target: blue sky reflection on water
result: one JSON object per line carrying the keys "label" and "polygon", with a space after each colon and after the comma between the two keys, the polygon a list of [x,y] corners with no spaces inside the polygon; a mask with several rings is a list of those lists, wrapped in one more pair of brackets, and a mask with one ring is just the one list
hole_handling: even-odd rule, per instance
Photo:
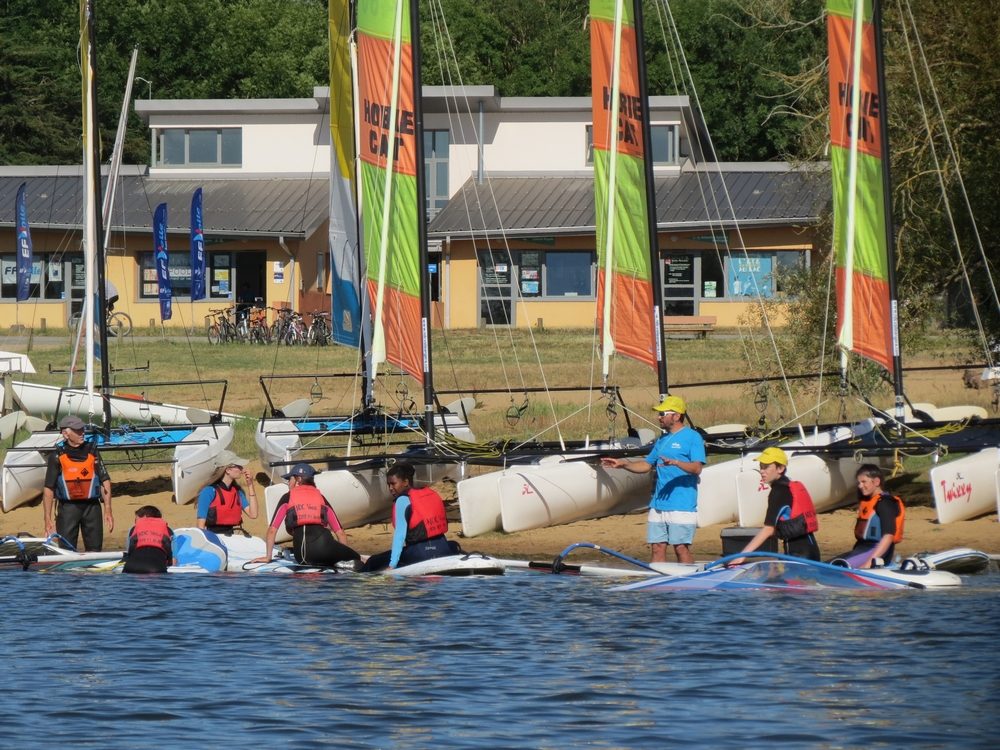
{"label": "blue sky reflection on water", "polygon": [[25,746],[38,744],[101,748],[159,745],[167,747],[509,748],[645,748],[679,742],[709,747],[995,747],[1000,723],[991,707],[1000,688],[1000,671],[993,656],[1000,617],[1000,575],[970,578],[962,591],[798,594],[753,592],[660,593],[612,592],[604,581],[524,575],[497,579],[405,581],[359,576],[308,578],[225,576],[137,577],[9,572],[4,579],[6,646],[0,662],[11,679],[5,698],[6,734]]}

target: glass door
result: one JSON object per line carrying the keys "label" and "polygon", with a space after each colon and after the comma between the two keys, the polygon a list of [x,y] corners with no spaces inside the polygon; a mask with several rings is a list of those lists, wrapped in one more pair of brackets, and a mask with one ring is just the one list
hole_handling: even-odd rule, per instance
{"label": "glass door", "polygon": [[698,314],[699,296],[697,292],[700,288],[700,256],[696,254],[669,254],[664,257],[662,270],[663,288],[663,316],[692,316]]}
{"label": "glass door", "polygon": [[64,273],[68,279],[66,286],[68,292],[69,308],[67,312],[67,320],[78,320],[81,315],[86,291],[86,268],[83,254],[70,254],[65,257],[65,268]]}
{"label": "glass door", "polygon": [[512,288],[513,270],[506,251],[487,250],[478,250],[479,278],[479,296],[480,304],[479,325],[510,325],[512,317]]}

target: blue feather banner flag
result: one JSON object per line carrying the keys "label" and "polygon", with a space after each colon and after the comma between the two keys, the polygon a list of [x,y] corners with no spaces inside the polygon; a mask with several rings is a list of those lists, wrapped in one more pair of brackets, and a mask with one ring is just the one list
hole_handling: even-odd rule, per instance
{"label": "blue feather banner flag", "polygon": [[32,254],[33,252],[25,198],[26,183],[22,183],[17,191],[16,202],[17,242],[17,261],[16,265],[17,279],[17,286],[16,297],[17,301],[24,301],[30,298],[30,284],[33,259]]}
{"label": "blue feather banner flag", "polygon": [[193,193],[191,208],[191,229],[190,233],[191,241],[191,301],[203,300],[206,295],[205,283],[206,271],[206,265],[202,207],[203,203],[203,192],[201,186]]}
{"label": "blue feather banner flag", "polygon": [[161,320],[166,321],[172,318],[172,290],[169,272],[169,259],[167,245],[167,203],[162,203],[157,206],[154,216],[154,236],[155,250],[154,255],[158,286],[158,293],[160,305]]}

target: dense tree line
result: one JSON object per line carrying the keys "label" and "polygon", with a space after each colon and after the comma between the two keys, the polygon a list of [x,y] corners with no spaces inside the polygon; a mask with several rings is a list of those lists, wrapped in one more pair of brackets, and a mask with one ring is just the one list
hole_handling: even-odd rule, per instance
{"label": "dense tree line", "polygon": [[[141,47],[135,95],[164,99],[197,98],[303,97],[311,95],[313,86],[327,84],[326,3],[321,0],[101,0],[97,3],[99,106],[106,141],[114,130],[132,46]],[[481,0],[440,0],[422,4],[425,83],[493,84],[505,96],[584,96],[590,91],[589,35],[586,0],[507,0],[502,4]],[[675,0],[672,13],[722,159],[774,159],[793,151],[801,124],[796,117],[768,119],[781,85],[769,68],[796,71],[805,47],[822,43],[821,34],[801,35],[792,44],[748,26],[735,0]],[[3,0],[0,21],[0,82],[0,164],[79,163],[79,76],[77,58],[78,20],[75,3],[65,0]],[[681,68],[663,13],[650,5],[648,49],[652,93],[687,93],[688,85],[678,76]],[[143,126],[133,116],[126,148],[126,162],[142,163],[149,157]]]}
{"label": "dense tree line", "polygon": [[[993,234],[1000,223],[994,176],[1000,157],[1000,136],[995,125],[1000,111],[1000,17],[991,0],[943,4],[929,0],[886,3],[886,28],[894,182],[902,284],[941,290],[957,284],[966,271],[979,287],[980,308],[996,317],[981,255],[970,252],[963,272],[950,240],[939,178],[953,208],[966,204],[957,180],[960,168],[988,258],[1000,257]],[[645,3],[646,42],[651,94],[687,94],[700,105],[720,160],[824,159],[827,136],[826,39],[823,0],[671,0]],[[132,46],[141,47],[135,96],[163,99],[201,98],[302,97],[328,82],[326,0],[97,0],[99,107],[106,149],[113,136]],[[505,96],[590,95],[588,0],[432,0],[422,3],[425,83],[493,84]],[[80,137],[77,4],[71,0],[0,0],[0,164],[71,164],[80,162]],[[923,114],[933,106],[925,73],[912,74],[914,31],[918,31],[955,146],[954,158],[944,145],[942,124],[934,118],[928,136]],[[126,163],[148,161],[148,132],[133,114],[126,144]],[[958,230],[967,240],[975,237],[968,217],[958,219]],[[904,35],[911,14],[917,28]]]}

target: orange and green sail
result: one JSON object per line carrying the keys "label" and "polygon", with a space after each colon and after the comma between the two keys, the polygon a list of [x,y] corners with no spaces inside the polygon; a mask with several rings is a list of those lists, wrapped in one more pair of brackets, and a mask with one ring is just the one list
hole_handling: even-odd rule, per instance
{"label": "orange and green sail", "polygon": [[610,356],[617,351],[656,368],[658,359],[655,304],[650,246],[648,200],[645,164],[646,148],[643,123],[646,113],[647,99],[640,85],[637,36],[634,11],[630,0],[590,0],[591,29],[593,152],[598,273],[598,327],[601,332],[605,379],[608,374]]}
{"label": "orange and green sail", "polygon": [[419,210],[417,198],[417,135],[411,41],[410,0],[357,0],[357,34],[359,95],[356,107],[359,124],[358,145],[362,191],[362,225],[367,284],[373,314],[372,354],[373,368],[386,361],[402,369],[423,384],[425,366],[420,295],[421,280],[418,235]]}
{"label": "orange and green sail", "polygon": [[898,338],[895,331],[886,225],[889,219],[883,181],[888,154],[883,154],[882,129],[887,126],[876,61],[876,33],[871,0],[827,0],[828,26],[831,148],[834,212],[834,228],[838,313],[838,342],[842,350],[855,352],[880,364],[892,374],[894,353],[898,357]]}

